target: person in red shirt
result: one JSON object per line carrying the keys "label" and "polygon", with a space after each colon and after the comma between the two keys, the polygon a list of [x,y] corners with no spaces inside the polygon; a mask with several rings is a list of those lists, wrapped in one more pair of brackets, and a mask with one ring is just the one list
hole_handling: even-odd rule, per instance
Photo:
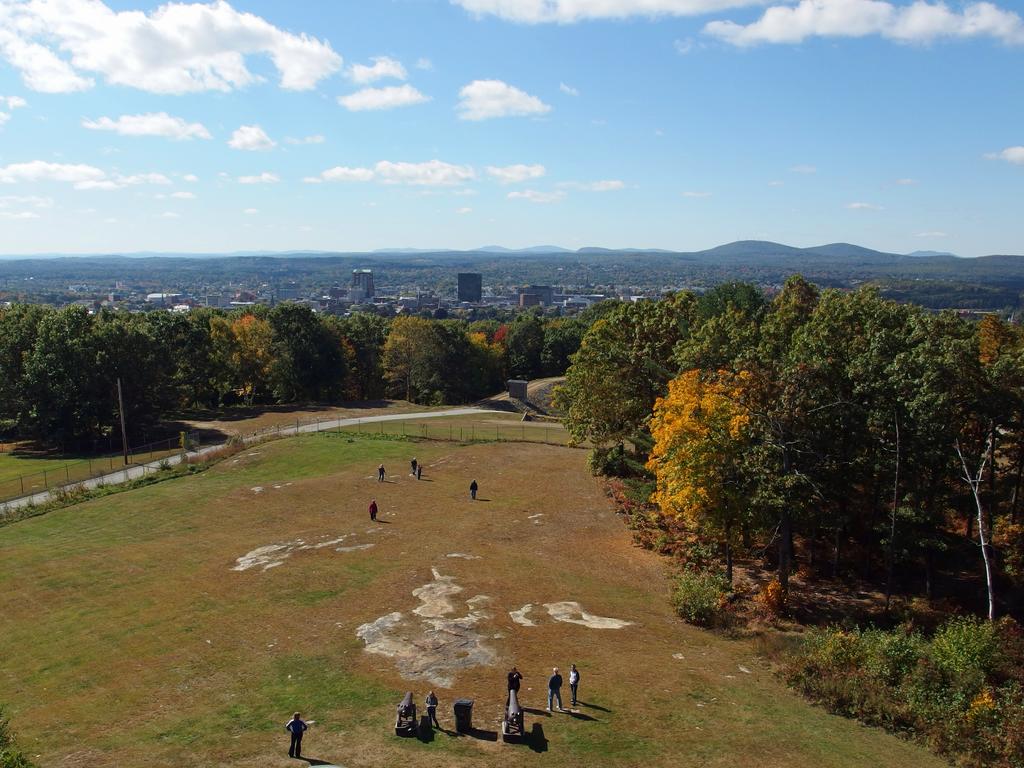
{"label": "person in red shirt", "polygon": [[378,507],[375,499],[372,499],[368,509],[371,521],[376,521],[378,511]]}

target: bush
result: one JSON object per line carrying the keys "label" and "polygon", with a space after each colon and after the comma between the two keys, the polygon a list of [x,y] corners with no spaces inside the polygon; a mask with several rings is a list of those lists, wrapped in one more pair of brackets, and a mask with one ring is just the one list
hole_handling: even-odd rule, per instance
{"label": "bush", "polygon": [[610,448],[594,448],[588,459],[588,465],[591,472],[595,476],[599,475],[609,477],[625,477],[630,474],[629,467],[626,461],[625,447],[621,443]]}
{"label": "bush", "polygon": [[1019,728],[1024,709],[1024,687],[1018,679],[1024,673],[1004,657],[1017,654],[1020,631],[1016,623],[1009,620],[993,624],[970,618],[953,618],[940,627],[930,640],[904,628],[891,631],[872,629],[847,631],[837,628],[812,630],[786,661],[786,673],[789,683],[833,712],[849,716],[899,732],[911,732],[958,765],[970,767],[1017,768],[1024,766],[1024,729]]}
{"label": "bush", "polygon": [[998,659],[999,641],[995,624],[972,617],[958,617],[949,621],[938,630],[931,642],[929,656],[937,668],[949,677],[952,683],[973,693],[979,690],[995,668]]}
{"label": "bush", "polygon": [[34,768],[34,764],[17,748],[9,728],[9,722],[4,716],[0,709],[0,768]]}
{"label": "bush", "polygon": [[673,605],[681,617],[688,622],[700,626],[710,626],[726,604],[729,591],[729,586],[724,577],[711,572],[692,569],[686,569],[676,580],[673,592]]}
{"label": "bush", "polygon": [[773,617],[781,616],[785,609],[786,597],[785,591],[782,587],[781,583],[776,579],[768,583],[760,590],[756,596],[756,601],[767,613]]}

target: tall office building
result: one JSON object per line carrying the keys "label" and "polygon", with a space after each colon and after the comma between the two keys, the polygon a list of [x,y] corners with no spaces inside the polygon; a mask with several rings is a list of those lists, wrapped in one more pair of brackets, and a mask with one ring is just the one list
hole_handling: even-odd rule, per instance
{"label": "tall office building", "polygon": [[551,286],[530,285],[520,293],[535,295],[538,297],[538,304],[545,306],[551,306],[553,303],[554,291]]}
{"label": "tall office building", "polygon": [[458,288],[457,297],[459,302],[480,303],[482,296],[482,275],[478,273],[458,273]]}
{"label": "tall office building", "polygon": [[350,291],[350,299],[354,301],[362,301],[373,298],[375,294],[372,270],[366,269],[357,269],[352,271],[352,285]]}

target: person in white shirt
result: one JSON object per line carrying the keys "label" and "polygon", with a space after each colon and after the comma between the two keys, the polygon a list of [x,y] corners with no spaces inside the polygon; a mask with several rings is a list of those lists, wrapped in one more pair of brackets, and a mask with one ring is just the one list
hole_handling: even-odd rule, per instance
{"label": "person in white shirt", "polygon": [[569,674],[569,682],[571,694],[571,703],[573,706],[577,705],[577,696],[580,674],[575,664],[572,664]]}

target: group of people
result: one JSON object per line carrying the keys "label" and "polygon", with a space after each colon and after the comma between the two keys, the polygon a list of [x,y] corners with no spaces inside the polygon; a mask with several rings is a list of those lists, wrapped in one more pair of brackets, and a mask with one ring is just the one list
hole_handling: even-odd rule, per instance
{"label": "group of people", "polygon": [[[558,668],[554,667],[548,681],[547,704],[546,711],[551,712],[553,705],[556,701],[558,711],[566,711],[563,705],[561,690],[564,680]],[[580,679],[580,674],[575,664],[570,664],[569,682],[571,697],[571,706],[576,706],[578,702],[578,691]],[[507,678],[509,692],[514,691],[518,694],[523,676],[514,665],[509,672]]]}
{"label": "group of people", "polygon": [[[410,476],[414,477],[418,480],[422,479],[423,466],[415,457],[410,460]],[[375,498],[371,500],[368,508],[369,516],[371,521],[376,521],[378,512],[378,506]],[[476,500],[479,487],[477,482],[474,478],[469,485],[470,497],[472,500]],[[386,477],[386,470],[385,466],[382,462],[377,469],[377,481],[383,483]]]}

